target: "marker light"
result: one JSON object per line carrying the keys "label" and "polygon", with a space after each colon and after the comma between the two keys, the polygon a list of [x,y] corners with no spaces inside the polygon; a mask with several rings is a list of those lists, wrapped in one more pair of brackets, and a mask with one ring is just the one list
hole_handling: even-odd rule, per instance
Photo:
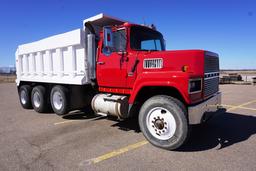
{"label": "marker light", "polygon": [[188,65],[184,65],[183,67],[182,65],[182,70],[183,72],[187,72],[189,68],[189,66]]}

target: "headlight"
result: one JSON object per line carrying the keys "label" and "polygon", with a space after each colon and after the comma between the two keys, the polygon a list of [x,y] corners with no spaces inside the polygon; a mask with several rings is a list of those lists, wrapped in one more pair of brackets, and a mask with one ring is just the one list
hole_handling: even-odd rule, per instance
{"label": "headlight", "polygon": [[198,79],[190,79],[189,82],[189,89],[188,87],[189,94],[197,93],[202,91],[202,79],[200,78],[196,78]]}

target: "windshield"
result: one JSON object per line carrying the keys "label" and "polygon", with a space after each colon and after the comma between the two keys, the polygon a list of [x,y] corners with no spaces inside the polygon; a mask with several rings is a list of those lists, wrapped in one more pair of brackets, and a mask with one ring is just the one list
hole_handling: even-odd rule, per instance
{"label": "windshield", "polygon": [[135,26],[131,27],[131,41],[130,45],[132,49],[137,50],[143,50],[150,51],[148,50],[156,51],[160,51],[165,50],[163,37],[162,34],[154,30],[141,26]]}

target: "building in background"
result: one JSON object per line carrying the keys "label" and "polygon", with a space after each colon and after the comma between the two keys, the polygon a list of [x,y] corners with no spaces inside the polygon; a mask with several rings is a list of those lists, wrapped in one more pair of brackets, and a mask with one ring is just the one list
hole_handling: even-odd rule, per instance
{"label": "building in background", "polygon": [[240,81],[245,82],[251,82],[254,80],[252,79],[256,77],[256,70],[221,70],[220,73],[220,83],[229,84],[227,83],[242,82]]}

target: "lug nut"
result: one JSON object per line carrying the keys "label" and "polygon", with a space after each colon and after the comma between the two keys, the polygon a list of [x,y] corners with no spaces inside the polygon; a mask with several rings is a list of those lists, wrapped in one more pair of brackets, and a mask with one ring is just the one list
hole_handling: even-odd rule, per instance
{"label": "lug nut", "polygon": [[168,123],[164,122],[165,125]]}

